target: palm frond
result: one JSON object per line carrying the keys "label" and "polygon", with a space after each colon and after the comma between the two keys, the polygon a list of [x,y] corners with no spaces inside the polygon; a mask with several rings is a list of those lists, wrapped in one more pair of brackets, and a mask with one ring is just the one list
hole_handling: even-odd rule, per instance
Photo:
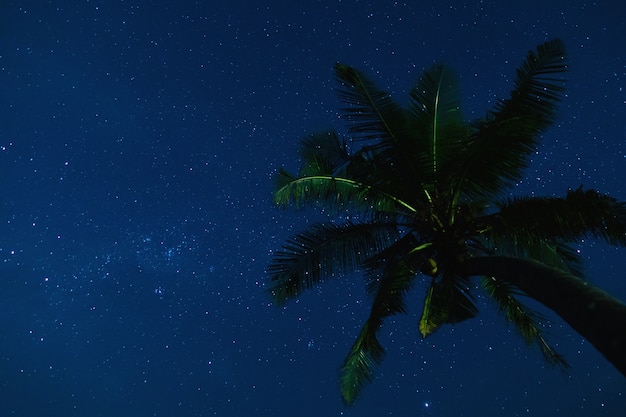
{"label": "palm frond", "polygon": [[475,317],[478,311],[473,302],[473,299],[469,291],[469,281],[465,278],[457,276],[445,275],[440,279],[433,279],[424,301],[423,310],[419,323],[419,328],[420,332],[424,338],[430,335],[443,324],[454,324],[470,318]]}
{"label": "palm frond", "polygon": [[[536,51],[529,51],[525,60],[516,72],[515,87],[511,94],[511,98],[496,105],[494,116],[495,120],[507,120],[520,116],[529,116],[535,122],[532,128],[539,132],[552,124],[556,115],[556,105],[560,100],[564,91],[563,78],[558,75],[566,71],[567,66],[565,58],[566,54],[564,43],[559,39],[553,39],[538,46]],[[532,127],[523,123],[523,126]]]}
{"label": "palm frond", "polygon": [[368,320],[362,328],[356,340],[345,359],[341,369],[340,386],[342,398],[347,405],[352,405],[360,393],[364,385],[371,382],[373,378],[373,368],[382,362],[385,352],[382,346],[376,337],[376,332],[380,326],[380,322],[375,322]]}
{"label": "palm frond", "polygon": [[381,274],[368,319],[362,328],[358,338],[350,350],[341,369],[341,389],[344,400],[347,404],[352,404],[359,394],[363,386],[371,382],[374,368],[381,363],[384,356],[384,349],[377,338],[377,333],[386,317],[399,313],[406,313],[404,298],[406,294],[411,288],[415,274],[403,259],[394,258],[389,261]]}
{"label": "palm frond", "polygon": [[446,307],[437,302],[438,297],[436,294],[436,288],[433,281],[428,290],[424,302],[422,314],[420,318],[418,327],[421,334],[424,338],[428,336],[438,329],[443,324],[447,322],[448,318],[448,312]]}
{"label": "palm frond", "polygon": [[276,304],[281,305],[290,299],[298,296],[301,292],[318,284],[326,278],[339,275],[358,266],[366,259],[387,246],[397,238],[397,226],[393,223],[357,223],[347,222],[342,224],[329,223],[315,224],[288,240],[281,250],[275,253],[267,271],[270,279],[269,289],[272,298]]}
{"label": "palm frond", "polygon": [[564,81],[560,75],[566,70],[565,47],[561,40],[555,39],[539,46],[536,52],[531,51],[518,70],[514,88],[509,99],[499,102],[486,118],[475,123],[472,139],[468,145],[459,190],[473,198],[491,198],[501,194],[506,188],[520,180],[532,154],[537,148],[541,133],[552,124],[555,118],[557,104],[560,100],[564,89]]}
{"label": "palm frond", "polygon": [[335,74],[340,85],[337,91],[340,100],[346,105],[342,110],[351,124],[350,130],[357,138],[378,140],[385,139],[397,143],[397,136],[402,134],[406,129],[406,112],[394,102],[389,93],[379,89],[361,72],[349,66],[337,63],[335,67]]}
{"label": "palm frond", "polygon": [[410,92],[411,102],[411,113],[417,122],[412,127],[417,131],[413,134],[416,139],[413,147],[417,149],[412,152],[412,157],[419,157],[420,153],[428,155],[430,172],[434,176],[454,158],[457,166],[461,150],[467,138],[469,131],[460,110],[460,101],[458,91],[457,79],[451,70],[442,65],[437,65],[425,71]]}
{"label": "palm frond", "polygon": [[482,252],[492,255],[500,255],[533,259],[551,267],[556,268],[581,278],[584,276],[582,260],[578,252],[568,244],[558,239],[548,239],[529,235],[522,231],[518,231],[510,229],[505,230],[490,230],[485,233],[486,239],[481,242],[484,248],[488,248],[488,252]]}
{"label": "palm frond", "polygon": [[499,205],[499,211],[494,216],[492,233],[502,235],[507,234],[515,236],[520,245],[538,239],[558,239],[568,242],[576,241],[587,236],[603,239],[610,244],[620,246],[626,246],[626,203],[620,202],[610,196],[601,194],[594,190],[585,190],[579,188],[575,190],[569,190],[565,198],[533,197],[518,197],[505,201]]}
{"label": "palm frond", "polygon": [[563,356],[547,343],[540,328],[540,323],[541,317],[527,308],[514,297],[522,294],[512,285],[502,280],[491,277],[482,277],[481,282],[483,287],[487,293],[497,304],[499,310],[504,316],[507,323],[511,324],[529,346],[533,344],[538,345],[547,363],[558,366],[562,369],[568,368],[569,366]]}
{"label": "palm frond", "polygon": [[276,181],[277,189],[274,195],[274,202],[279,206],[286,206],[291,203],[298,207],[310,204],[322,204],[327,208],[339,211],[348,208],[359,209],[366,212],[377,212],[404,215],[412,215],[417,210],[406,202],[397,197],[392,195],[377,187],[348,178],[340,177],[335,177],[331,175],[315,175],[300,177],[296,177],[281,168]]}
{"label": "palm frond", "polygon": [[371,310],[341,368],[341,390],[344,401],[352,405],[386,353],[377,336],[386,317],[407,312],[406,297],[418,275],[431,278],[418,325],[423,338],[429,336],[444,324],[453,324],[477,316],[471,277],[482,277],[482,285],[504,316],[528,344],[539,347],[547,362],[566,369],[566,360],[545,340],[542,318],[521,303],[519,295],[525,295],[551,308],[609,358],[622,358],[614,348],[614,338],[597,337],[622,325],[621,321],[611,322],[612,311],[623,312],[623,304],[583,281],[581,257],[575,249],[579,240],[587,236],[602,239],[613,245],[626,246],[626,204],[594,190],[572,189],[562,198],[511,198],[498,204],[508,187],[519,181],[539,143],[540,137],[553,123],[564,89],[563,74],[567,68],[563,43],[557,39],[545,43],[529,53],[517,71],[511,96],[497,103],[484,118],[468,124],[460,113],[457,81],[453,73],[441,64],[426,70],[410,92],[409,108],[397,105],[389,93],[376,87],[364,74],[346,65],[336,64],[335,69],[343,119],[349,123],[349,136],[340,136],[334,130],[305,137],[301,145],[302,166],[295,176],[280,169],[273,201],[280,207],[317,205],[340,220],[314,225],[294,236],[275,254],[268,268],[270,296],[278,306],[324,281],[356,270],[365,274],[368,294],[372,299]]}

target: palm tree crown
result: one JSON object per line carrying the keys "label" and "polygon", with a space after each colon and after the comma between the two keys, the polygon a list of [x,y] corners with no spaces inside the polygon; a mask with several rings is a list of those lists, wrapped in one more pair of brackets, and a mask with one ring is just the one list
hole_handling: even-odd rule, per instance
{"label": "palm tree crown", "polygon": [[551,40],[531,51],[517,71],[514,87],[509,98],[498,102],[485,117],[468,123],[461,113],[455,75],[441,64],[426,70],[410,92],[410,104],[403,109],[359,71],[339,63],[335,67],[344,114],[349,123],[349,139],[333,131],[314,134],[301,141],[301,169],[295,176],[281,169],[274,197],[279,206],[319,205],[331,212],[329,221],[315,224],[288,240],[269,265],[270,291],[274,302],[279,306],[319,283],[354,270],[362,271],[372,300],[371,311],[346,358],[341,371],[341,391],[344,400],[351,405],[365,383],[371,381],[374,366],[380,363],[385,352],[376,335],[387,316],[406,312],[405,296],[419,278],[428,285],[418,329],[425,338],[444,324],[453,324],[476,316],[477,310],[472,293],[480,287],[494,300],[505,317],[528,343],[537,345],[548,362],[566,368],[566,361],[545,341],[537,316],[519,301],[520,287],[499,276],[468,273],[462,265],[472,258],[506,256],[540,263],[555,274],[582,277],[579,254],[569,245],[588,234],[618,245],[626,245],[626,207],[611,197],[583,188],[568,191],[564,198],[508,197],[508,188],[520,180],[541,135],[555,120],[555,109],[564,90],[562,74],[566,71],[565,49],[561,40]]}

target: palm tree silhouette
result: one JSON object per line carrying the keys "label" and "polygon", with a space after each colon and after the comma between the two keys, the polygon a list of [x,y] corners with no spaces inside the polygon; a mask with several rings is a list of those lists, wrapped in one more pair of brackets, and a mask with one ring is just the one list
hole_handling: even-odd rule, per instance
{"label": "palm tree silhouette", "polygon": [[333,131],[310,135],[301,142],[301,168],[296,176],[281,169],[274,197],[277,206],[317,206],[329,213],[328,221],[313,225],[289,239],[280,251],[276,251],[268,268],[271,295],[275,304],[281,305],[327,279],[337,278],[353,270],[364,274],[368,293],[372,297],[370,313],[341,367],[341,394],[347,405],[353,403],[385,354],[376,334],[388,316],[406,312],[405,297],[417,280],[425,280],[427,288],[418,329],[425,338],[444,324],[453,324],[476,316],[477,310],[472,293],[482,288],[527,343],[537,345],[548,363],[564,368],[569,364],[545,339],[537,314],[519,302],[519,295],[529,296],[555,311],[626,375],[626,305],[583,280],[581,258],[571,245],[586,236],[603,239],[613,245],[626,246],[626,205],[594,190],[569,189],[564,197],[510,197],[509,188],[520,180],[541,135],[554,121],[556,106],[562,96],[566,62],[564,45],[559,39],[548,41],[531,51],[518,69],[510,98],[498,102],[485,117],[468,123],[461,114],[456,78],[451,70],[439,64],[425,71],[410,92],[409,108],[403,108],[359,71],[345,65],[335,65],[339,97],[343,103],[342,116],[349,122],[349,139]]}

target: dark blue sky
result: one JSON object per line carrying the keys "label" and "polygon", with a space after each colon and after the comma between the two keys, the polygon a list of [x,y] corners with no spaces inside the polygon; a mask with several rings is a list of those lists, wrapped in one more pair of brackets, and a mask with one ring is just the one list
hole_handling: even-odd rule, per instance
{"label": "dark blue sky", "polygon": [[[412,314],[387,321],[381,335],[388,354],[376,378],[353,408],[343,407],[338,391],[337,371],[368,310],[360,279],[328,284],[281,309],[269,305],[264,272],[272,251],[316,214],[278,210],[271,205],[272,177],[279,167],[297,168],[297,141],[307,133],[341,125],[337,113],[332,66],[337,60],[363,70],[404,104],[407,91],[423,69],[438,61],[452,65],[460,75],[465,115],[475,119],[511,90],[513,77],[526,52],[549,38],[562,37],[569,50],[568,92],[560,108],[558,123],[547,132],[526,177],[512,194],[563,195],[568,187],[592,187],[625,201],[626,147],[626,6],[619,0],[593,2],[544,0],[520,2],[476,1],[399,2],[393,1],[56,1],[23,2],[2,0],[0,7],[0,416],[283,416],[288,417],[483,416],[616,416],[626,409],[626,380],[589,345],[551,313],[550,338],[573,365],[566,377],[544,365],[538,352],[525,346],[486,301],[477,319],[442,329],[425,341],[420,338],[415,320],[423,294],[415,293]],[[586,240],[580,244],[591,282],[626,300],[625,251]]]}

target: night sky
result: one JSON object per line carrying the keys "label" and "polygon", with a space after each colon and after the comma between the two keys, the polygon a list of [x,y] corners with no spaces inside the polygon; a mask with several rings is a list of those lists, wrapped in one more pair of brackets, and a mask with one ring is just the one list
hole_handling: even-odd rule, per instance
{"label": "night sky", "polygon": [[[524,180],[510,194],[561,196],[582,184],[626,201],[626,5],[622,0],[586,1],[532,0],[518,3],[497,1],[213,1],[1,1],[0,6],[0,416],[84,417],[268,416],[301,417],[457,416],[476,417],[619,416],[626,410],[626,380],[599,353],[551,312],[536,306],[549,320],[548,336],[573,366],[567,374],[545,365],[538,349],[527,348],[490,303],[479,298],[480,316],[422,339],[416,327],[424,292],[411,293],[411,314],[387,320],[380,335],[388,356],[353,408],[345,408],[339,396],[338,370],[369,309],[360,276],[330,282],[282,308],[271,306],[264,273],[273,252],[292,234],[320,217],[315,211],[277,210],[272,203],[273,178],[280,167],[297,170],[297,142],[307,134],[332,128],[346,131],[339,116],[332,67],[338,61],[362,70],[405,105],[408,90],[423,70],[436,62],[450,64],[459,74],[464,114],[473,120],[511,91],[515,70],[530,50],[550,38],[563,38],[569,53],[568,89],[554,127],[547,131]],[[590,281],[626,301],[626,251],[586,239],[579,245]]]}

